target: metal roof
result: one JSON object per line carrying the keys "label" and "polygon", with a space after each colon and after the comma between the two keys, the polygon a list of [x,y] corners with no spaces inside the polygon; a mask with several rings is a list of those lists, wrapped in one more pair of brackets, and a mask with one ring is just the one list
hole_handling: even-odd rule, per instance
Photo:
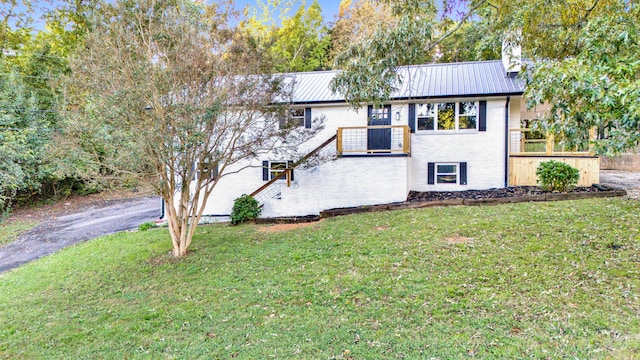
{"label": "metal roof", "polygon": [[[398,74],[402,80],[400,88],[392,94],[391,100],[435,98],[488,96],[505,95],[521,95],[524,91],[524,84],[519,80],[507,76],[501,60],[489,61],[417,65],[398,68]],[[293,95],[293,103],[321,103],[344,102],[344,97],[340,94],[333,94],[330,89],[330,82],[339,70],[327,71],[285,74],[293,77],[295,84]]]}

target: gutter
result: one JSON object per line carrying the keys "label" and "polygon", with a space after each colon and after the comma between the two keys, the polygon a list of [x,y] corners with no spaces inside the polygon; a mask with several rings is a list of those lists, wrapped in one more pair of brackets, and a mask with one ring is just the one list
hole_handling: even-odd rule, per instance
{"label": "gutter", "polygon": [[505,188],[509,187],[509,122],[510,102],[510,98],[508,95],[506,99],[505,110],[505,140],[504,145],[505,155],[504,166],[505,164],[504,183]]}

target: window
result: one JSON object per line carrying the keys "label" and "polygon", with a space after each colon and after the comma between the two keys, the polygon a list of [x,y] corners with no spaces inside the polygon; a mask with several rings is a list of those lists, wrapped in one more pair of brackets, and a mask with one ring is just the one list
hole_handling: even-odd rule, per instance
{"label": "window", "polygon": [[419,130],[433,130],[435,122],[436,117],[435,110],[435,104],[431,103],[425,104],[416,104],[417,128]]}
{"label": "window", "polygon": [[476,102],[460,102],[459,107],[458,126],[460,130],[469,130],[476,129],[477,119],[478,107]]}
{"label": "window", "polygon": [[428,185],[442,184],[463,185],[467,185],[467,162],[461,162],[459,163],[428,163]]}
{"label": "window", "polygon": [[285,129],[299,127],[311,128],[311,108],[293,108],[289,109],[287,117],[283,119],[280,119],[279,125],[281,129]]}
{"label": "window", "polygon": [[208,180],[215,180],[218,176],[218,164],[216,163],[212,164],[207,162],[204,162],[201,169],[193,164],[192,169],[192,181],[195,181],[196,179],[200,179],[204,176],[208,176]]}
{"label": "window", "polygon": [[437,130],[456,130],[456,116],[455,111],[456,103],[438,103],[437,120]]}
{"label": "window", "polygon": [[458,164],[436,164],[436,184],[457,184],[458,176]]}
{"label": "window", "polygon": [[478,127],[478,102],[451,102],[447,103],[427,103],[415,105],[415,115],[416,127],[418,131],[447,131],[476,130]]}
{"label": "window", "polygon": [[[269,179],[273,179],[282,173],[287,167],[287,163],[286,161],[278,162],[272,161],[274,162],[270,162],[270,175]],[[285,177],[281,178],[284,179],[284,178]]]}
{"label": "window", "polygon": [[[291,161],[263,161],[263,180],[267,181],[275,178],[285,171],[285,169],[290,168],[292,164]],[[289,180],[294,180],[293,175],[293,170],[291,170],[291,179]],[[286,176],[282,176],[279,180],[286,180]]]}
{"label": "window", "polygon": [[215,180],[218,176],[218,164],[204,163],[203,168],[203,174],[208,174],[210,180]]}
{"label": "window", "polygon": [[381,119],[391,119],[390,114],[390,106],[383,106],[383,107],[376,108],[378,107],[372,107],[371,110],[371,115],[370,122],[375,121]]}

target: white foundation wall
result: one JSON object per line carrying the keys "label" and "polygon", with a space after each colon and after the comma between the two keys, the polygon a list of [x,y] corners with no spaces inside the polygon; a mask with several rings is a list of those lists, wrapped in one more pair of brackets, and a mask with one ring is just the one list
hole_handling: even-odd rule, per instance
{"label": "white foundation wall", "polygon": [[320,211],[335,208],[361,206],[405,201],[408,193],[406,178],[408,157],[345,157],[305,170],[295,170],[295,180],[290,188],[281,184],[281,198],[265,200],[262,217],[276,217],[318,214]]}
{"label": "white foundation wall", "polygon": [[[397,202],[405,201],[408,193],[407,176],[409,157],[345,157],[323,163],[312,168],[294,170],[294,180],[288,188],[284,179],[270,186],[270,190],[264,193],[274,195],[279,192],[279,199],[259,195],[263,208],[262,217],[272,217],[317,215],[321,211],[326,209]],[[250,194],[264,184],[261,167],[252,167],[222,178],[211,195],[203,215],[224,216],[231,214],[234,200],[243,194]],[[258,160],[255,165],[262,164]]]}
{"label": "white foundation wall", "polygon": [[[286,187],[286,180],[271,186],[281,187],[281,199],[270,199],[263,201],[264,205],[262,217],[291,216],[312,215],[331,208],[357,206],[404,201],[408,193],[407,182],[407,168],[408,158],[404,157],[346,157],[325,162],[310,169],[295,169],[292,187]],[[293,160],[280,158],[270,155],[264,155],[258,159],[254,159],[227,169],[227,173],[242,169],[237,173],[224,176],[219,180],[206,205],[203,215],[226,216],[231,213],[234,200],[243,194],[250,194],[266,183],[262,176],[262,161],[268,160],[272,161]],[[294,159],[303,156],[336,134],[338,127],[367,126],[367,108],[363,107],[357,112],[347,105],[312,105],[312,119],[323,119],[324,129],[307,142],[301,145]],[[327,146],[335,149],[335,142]],[[404,120],[401,125],[406,124],[406,114]],[[393,125],[397,125],[394,118]]]}
{"label": "white foundation wall", "polygon": [[[475,131],[466,133],[460,132],[423,133],[417,132],[411,135],[411,147],[409,189],[416,191],[459,191],[477,189],[504,188],[505,166],[505,112],[506,98],[497,98],[495,99],[487,99],[487,115],[486,120],[487,128],[485,132]],[[428,163],[460,163],[467,162],[467,185],[449,184],[428,184]]]}

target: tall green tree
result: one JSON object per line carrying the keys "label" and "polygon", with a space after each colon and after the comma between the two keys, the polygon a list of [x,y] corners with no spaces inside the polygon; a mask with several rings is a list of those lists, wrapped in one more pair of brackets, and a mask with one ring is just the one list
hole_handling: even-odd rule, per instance
{"label": "tall green tree", "polygon": [[581,50],[574,56],[563,58],[537,61],[530,71],[526,95],[531,106],[542,104],[551,104],[551,109],[543,116],[541,124],[543,128],[557,134],[562,134],[569,146],[578,146],[592,128],[596,128],[601,136],[593,143],[598,154],[612,155],[637,148],[640,144],[640,26],[640,9],[621,2],[619,10],[615,15],[601,16],[591,19],[580,31],[580,39],[576,46]]}
{"label": "tall green tree", "polygon": [[432,0],[425,0],[413,1],[402,0],[400,1],[386,1],[390,6],[395,25],[387,27],[378,27],[370,37],[360,42],[352,44],[336,56],[336,65],[343,71],[334,77],[331,86],[334,92],[343,94],[349,103],[357,108],[364,103],[372,103],[379,104],[390,97],[391,93],[399,86],[402,80],[398,76],[395,70],[400,66],[421,62],[431,59],[433,49],[426,44],[431,44],[433,24],[437,8]]}
{"label": "tall green tree", "polygon": [[45,119],[44,112],[38,108],[37,99],[28,91],[19,74],[13,73],[8,76],[0,77],[0,213],[9,210],[20,194],[27,194],[38,192],[42,181],[47,175],[47,169],[43,165],[44,155],[51,140],[52,130]]}
{"label": "tall green tree", "polygon": [[[266,3],[258,2],[259,15],[257,14],[258,10],[254,9],[253,16],[241,25],[257,41],[260,46],[268,50],[268,55],[275,59],[275,69],[280,72],[289,72],[323,70],[329,67],[328,56],[330,41],[329,31],[322,16],[322,10],[317,0],[307,7],[303,0],[292,16],[290,13],[297,2],[283,2],[276,0],[270,0]],[[279,13],[277,21],[274,13]]]}
{"label": "tall green tree", "polygon": [[331,47],[329,55],[331,65],[333,65],[337,56],[348,48],[352,44],[367,40],[373,35],[378,28],[386,28],[395,26],[396,21],[395,17],[383,15],[381,14],[390,14],[391,10],[388,5],[374,0],[361,0],[357,1],[347,0],[343,0],[340,4],[336,20],[330,32],[331,36]]}
{"label": "tall green tree", "polygon": [[[5,134],[3,140],[4,149],[23,147],[40,150],[24,152],[30,156],[30,162],[21,162],[26,168],[31,164],[37,164],[38,171],[22,171],[14,174],[19,177],[23,177],[22,183],[29,186],[13,187],[10,203],[17,197],[24,200],[46,193],[57,193],[60,186],[67,187],[78,177],[70,174],[61,174],[57,169],[59,164],[69,160],[58,151],[56,131],[60,128],[56,99],[59,93],[54,80],[69,71],[67,58],[75,49],[81,41],[88,27],[86,16],[87,11],[93,8],[88,1],[74,0],[48,3],[21,1],[3,1],[0,5],[0,15],[2,19],[0,26],[0,40],[2,44],[2,51],[0,55],[0,79],[3,83],[3,89],[14,89],[20,99],[29,99],[28,103],[18,101],[14,107],[19,111],[11,113],[11,125],[6,125],[14,129],[11,136]],[[37,115],[38,124],[37,131],[32,129],[33,119]],[[35,28],[35,21],[45,23],[42,29]],[[8,187],[10,182],[0,182],[0,188]],[[33,136],[21,136],[26,131]],[[10,97],[3,101],[15,101]],[[19,117],[24,117],[23,121],[16,121]]]}

